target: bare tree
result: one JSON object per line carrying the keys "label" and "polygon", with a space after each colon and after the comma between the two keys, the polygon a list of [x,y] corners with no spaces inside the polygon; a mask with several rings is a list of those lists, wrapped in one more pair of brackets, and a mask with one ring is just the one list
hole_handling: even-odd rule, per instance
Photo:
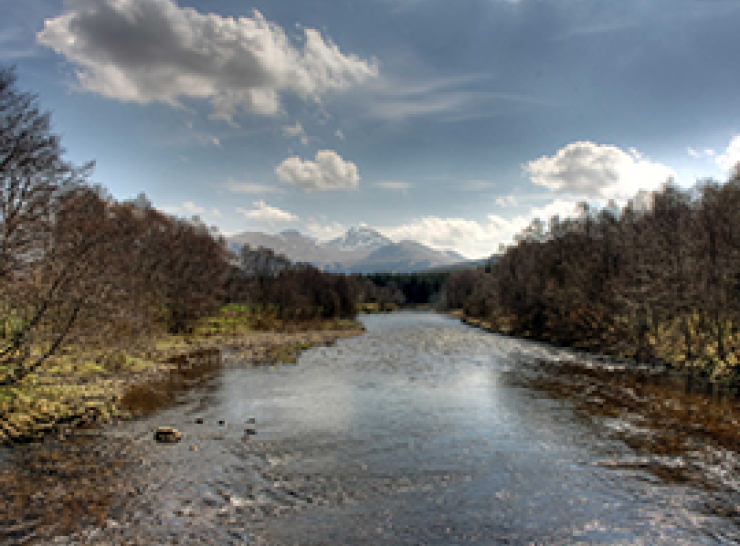
{"label": "bare tree", "polygon": [[[85,180],[92,170],[93,162],[78,168],[64,159],[59,137],[51,133],[50,114],[40,112],[35,95],[19,91],[15,86],[17,78],[13,68],[2,68],[0,72],[0,302],[3,325],[2,331],[3,341],[0,351],[0,366],[7,370],[5,381],[14,381],[25,374],[31,355],[32,334],[37,331],[50,308],[49,304],[31,304],[38,287],[36,281],[37,264],[45,259],[51,246],[54,221],[60,199],[64,192]],[[47,355],[43,356],[30,367],[35,368]],[[52,353],[59,345],[52,344]]]}
{"label": "bare tree", "polygon": [[17,78],[14,69],[0,69],[0,278],[7,279],[12,272],[23,271],[29,262],[42,253],[50,230],[55,196],[68,185],[85,179],[92,170],[93,162],[78,168],[64,159],[59,137],[51,133],[50,114],[39,110],[36,95],[18,91],[15,86]]}

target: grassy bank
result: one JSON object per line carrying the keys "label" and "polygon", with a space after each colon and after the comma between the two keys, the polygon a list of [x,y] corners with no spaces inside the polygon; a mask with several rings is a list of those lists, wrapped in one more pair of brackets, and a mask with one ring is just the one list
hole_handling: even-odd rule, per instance
{"label": "grassy bank", "polygon": [[[223,308],[214,316],[202,319],[195,324],[191,333],[181,335],[155,334],[148,338],[141,338],[132,343],[112,345],[102,348],[69,347],[51,358],[43,369],[27,377],[18,385],[0,387],[0,443],[7,444],[38,439],[50,434],[62,435],[74,428],[91,423],[104,423],[114,419],[131,417],[121,402],[126,392],[134,385],[155,381],[174,369],[181,367],[189,355],[230,345],[249,345],[249,340],[258,340],[268,361],[295,362],[299,353],[315,344],[360,333],[362,328],[358,322],[344,319],[295,322],[278,320],[270,309],[232,305]],[[316,336],[301,336],[303,332],[324,334]],[[257,349],[251,356],[258,356],[262,353]]]}
{"label": "grassy bank", "polygon": [[[682,374],[696,383],[703,383],[710,387],[714,385],[737,394],[740,389],[740,375],[737,364],[740,353],[740,333],[729,334],[726,340],[729,356],[723,360],[717,357],[717,344],[713,340],[712,332],[703,332],[697,327],[698,317],[692,317],[689,321],[694,349],[693,358],[687,359],[685,355],[683,321],[679,319],[659,325],[646,334],[646,341],[653,355],[649,363],[663,366],[675,373]],[[636,342],[625,336],[618,337],[615,331],[615,339],[607,340],[590,340],[585,338],[566,342],[546,332],[542,335],[536,335],[529,331],[518,331],[513,326],[516,322],[516,317],[497,317],[487,320],[466,316],[461,309],[449,313],[469,325],[497,333],[548,342],[557,345],[637,362],[640,348]],[[726,331],[732,331],[728,324]]]}
{"label": "grassy bank", "polygon": [[358,313],[365,314],[377,314],[394,312],[399,310],[400,306],[394,303],[390,303],[380,304],[374,302],[372,303],[361,303],[357,304]]}

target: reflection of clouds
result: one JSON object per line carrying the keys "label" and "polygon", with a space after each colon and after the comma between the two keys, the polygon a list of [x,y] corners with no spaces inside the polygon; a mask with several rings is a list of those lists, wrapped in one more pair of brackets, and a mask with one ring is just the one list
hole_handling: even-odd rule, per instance
{"label": "reflection of clouds", "polygon": [[[301,432],[311,431],[336,432],[349,430],[355,414],[355,409],[353,393],[355,388],[329,369],[318,366],[312,366],[310,377],[306,374],[301,374],[294,378],[285,388],[285,392],[296,392],[300,393],[291,396],[279,397],[280,404],[277,417],[300,427]],[[302,357],[311,360],[310,355]]]}
{"label": "reflection of clouds", "polygon": [[[270,428],[294,431],[297,435],[309,432],[339,432],[349,430],[355,411],[352,399],[352,387],[340,377],[316,365],[310,368],[309,373],[297,373],[295,367],[288,373],[270,369],[262,370],[250,369],[224,374],[222,383],[223,399],[227,404],[231,419],[240,422],[251,416],[257,417],[258,430],[263,423],[270,422]],[[309,360],[310,356],[306,354],[301,358]]]}

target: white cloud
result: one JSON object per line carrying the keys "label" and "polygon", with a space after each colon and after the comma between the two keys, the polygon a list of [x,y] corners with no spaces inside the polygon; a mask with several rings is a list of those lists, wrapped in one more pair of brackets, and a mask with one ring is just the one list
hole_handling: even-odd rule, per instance
{"label": "white cloud", "polygon": [[[158,208],[170,214],[178,214],[201,215],[205,214],[209,209],[198,205],[192,201],[186,201],[178,205],[165,205]],[[220,210],[212,207],[211,212],[214,216],[221,216]]]}
{"label": "white cloud", "polygon": [[201,214],[205,213],[206,209],[197,205],[191,201],[187,201],[182,203],[182,207],[184,210],[193,214]]}
{"label": "white cloud", "polygon": [[210,99],[214,108],[213,116],[230,121],[241,110],[260,115],[274,115],[282,112],[281,97],[282,93],[293,93],[305,100],[320,102],[323,96],[332,91],[340,92],[377,77],[379,72],[377,60],[364,60],[353,54],[347,55],[315,29],[305,28],[303,44],[294,44],[280,26],[265,19],[256,9],[251,17],[223,17],[215,13],[203,14],[192,8],[180,7],[172,0],[76,0],[66,3],[66,10],[58,17],[46,20],[44,28],[37,36],[37,42],[53,49],[78,67],[77,75],[80,88],[117,100],[142,103],[161,102],[180,107],[179,98]]}
{"label": "white cloud", "polygon": [[508,219],[495,215],[488,215],[485,221],[481,222],[462,218],[444,218],[429,216],[416,219],[401,226],[376,228],[383,234],[396,241],[407,239],[415,240],[433,248],[441,250],[455,250],[470,258],[482,258],[497,252],[500,243],[511,243],[514,236],[521,232],[535,218],[539,218],[547,224],[551,216],[558,215],[562,218],[576,215],[576,200],[557,199],[547,205],[530,209],[527,213]]}
{"label": "white cloud", "polygon": [[527,108],[550,103],[550,101],[528,95],[464,88],[491,78],[491,74],[470,74],[472,75],[435,79],[419,82],[392,81],[387,78],[379,82],[375,87],[377,94],[366,101],[366,113],[369,117],[391,122],[396,122],[424,118],[430,118],[444,122],[455,122],[499,115],[503,112],[511,112],[512,108]]}
{"label": "white cloud", "polygon": [[315,161],[307,160],[302,160],[297,156],[286,159],[274,170],[280,181],[292,183],[307,190],[334,190],[355,189],[359,186],[360,178],[358,168],[353,162],[343,160],[334,150],[322,150],[317,153]]}
{"label": "white cloud", "polygon": [[310,218],[306,225],[305,231],[311,236],[321,241],[327,241],[344,235],[347,230],[345,226],[340,223],[335,221],[333,222],[322,221],[314,218]]}
{"label": "white cloud", "polygon": [[244,182],[238,182],[229,178],[225,184],[226,189],[232,193],[245,194],[276,193],[283,193],[283,189],[272,185]]}
{"label": "white cloud", "polygon": [[733,137],[730,143],[724,153],[716,157],[717,164],[723,169],[730,172],[740,160],[740,135],[737,136]]}
{"label": "white cloud", "polygon": [[188,130],[180,135],[178,140],[181,142],[188,142],[186,143],[195,142],[203,147],[212,146],[221,147],[221,140],[216,136],[203,131],[198,130],[192,121],[185,121],[185,124]]}
{"label": "white cloud", "polygon": [[300,138],[301,143],[304,145],[309,145],[310,140],[304,128],[300,122],[296,122],[295,126],[283,126],[283,133],[284,137],[289,138]]}
{"label": "white cloud", "polygon": [[405,192],[413,187],[413,184],[407,182],[395,181],[382,181],[374,184],[379,187],[387,190],[400,191]]}
{"label": "white cloud", "polygon": [[258,221],[275,222],[291,222],[299,219],[296,215],[278,208],[267,205],[264,200],[253,202],[254,209],[248,210],[240,207],[236,207],[236,211],[250,219]]}
{"label": "white cloud", "polygon": [[717,155],[715,150],[708,148],[704,150],[697,150],[693,148],[689,147],[687,151],[690,156],[698,159],[702,159],[713,158]]}
{"label": "white cloud", "polygon": [[514,207],[519,204],[516,196],[512,195],[503,196],[496,199],[496,204],[503,207]]}
{"label": "white cloud", "polygon": [[615,146],[601,145],[588,141],[572,142],[561,149],[553,156],[544,156],[523,165],[523,169],[530,177],[533,183],[546,187],[555,192],[566,192],[590,198],[620,198],[631,197],[641,189],[656,189],[669,178],[676,178],[676,172],[670,167],[644,159],[642,155],[633,148],[627,152]]}

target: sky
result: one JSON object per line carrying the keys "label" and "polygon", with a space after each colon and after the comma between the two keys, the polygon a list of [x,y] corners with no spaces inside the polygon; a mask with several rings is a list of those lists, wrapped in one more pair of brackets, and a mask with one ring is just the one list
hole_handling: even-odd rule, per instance
{"label": "sky", "polygon": [[621,205],[640,190],[656,190],[670,177],[686,189],[702,178],[725,179],[740,155],[739,0],[197,0],[0,0],[0,66],[16,66],[19,89],[36,93],[43,109],[51,111],[54,131],[60,134],[69,159],[79,163],[97,161],[91,181],[105,186],[117,200],[132,199],[143,191],[156,207],[181,216],[197,216],[226,235],[248,231],[277,232],[291,228],[325,241],[354,226],[367,225],[398,241],[410,239],[477,259],[496,252],[535,218],[575,215],[575,205],[583,200],[598,208],[611,199]]}

